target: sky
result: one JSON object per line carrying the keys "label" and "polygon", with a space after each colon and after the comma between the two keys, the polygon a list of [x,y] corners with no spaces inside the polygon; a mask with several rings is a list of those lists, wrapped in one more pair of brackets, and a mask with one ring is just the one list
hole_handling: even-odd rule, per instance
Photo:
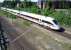
{"label": "sky", "polygon": [[[36,2],[39,0],[32,0],[30,1]],[[0,2],[3,2],[5,0],[0,0]],[[24,0],[20,0],[22,1]],[[70,1],[71,1],[71,0],[68,0]]]}
{"label": "sky", "polygon": [[[36,2],[39,0],[32,0],[30,1]],[[20,0],[22,1],[24,0]]]}
{"label": "sky", "polygon": [[[39,0],[32,0],[30,1],[36,2]],[[5,0],[0,0],[0,2],[3,2]]]}
{"label": "sky", "polygon": [[0,2],[3,2],[5,0],[0,0]]}
{"label": "sky", "polygon": [[30,1],[36,2],[39,0],[32,0]]}

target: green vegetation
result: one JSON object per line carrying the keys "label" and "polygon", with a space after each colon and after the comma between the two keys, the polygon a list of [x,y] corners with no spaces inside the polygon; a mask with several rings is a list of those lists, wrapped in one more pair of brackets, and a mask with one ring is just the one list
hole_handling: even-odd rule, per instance
{"label": "green vegetation", "polygon": [[67,10],[68,11],[56,11],[51,14],[47,15],[50,16],[54,17],[58,22],[59,20],[59,23],[65,26],[71,26],[71,15],[70,14],[71,12]]}
{"label": "green vegetation", "polygon": [[40,10],[41,11],[41,9],[40,9],[36,6],[32,6],[30,7],[26,8],[28,7],[24,8],[14,8],[14,9],[22,11],[25,11],[33,13],[41,14]]}
{"label": "green vegetation", "polygon": [[18,18],[15,20],[16,26],[18,26],[23,29],[26,29],[30,27],[32,23],[26,20],[20,19],[22,18]]}
{"label": "green vegetation", "polygon": [[[3,11],[0,10],[0,16],[7,17],[13,22],[17,20],[17,16],[10,13]],[[19,24],[20,26],[27,27],[31,25],[31,22],[28,21],[26,20],[23,20],[22,18],[21,22],[19,21],[20,23]],[[22,23],[21,23],[22,22]]]}
{"label": "green vegetation", "polygon": [[7,13],[7,17],[14,19],[16,19],[17,16],[10,13],[6,12]]}
{"label": "green vegetation", "polygon": [[0,10],[0,16],[4,16],[14,19],[16,19],[16,16],[10,13],[3,11]]}
{"label": "green vegetation", "polygon": [[8,16],[3,14],[7,14],[6,13],[0,10],[0,16]]}
{"label": "green vegetation", "polygon": [[71,44],[68,44],[64,43],[63,45],[62,43],[64,50],[71,50]]}

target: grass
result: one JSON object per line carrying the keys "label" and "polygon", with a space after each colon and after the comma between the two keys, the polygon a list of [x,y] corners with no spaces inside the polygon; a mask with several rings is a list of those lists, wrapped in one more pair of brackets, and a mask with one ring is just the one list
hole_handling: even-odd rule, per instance
{"label": "grass", "polygon": [[6,13],[0,10],[0,16],[8,16],[3,14],[7,14]]}
{"label": "grass", "polygon": [[62,45],[60,46],[64,49],[62,50],[71,50],[71,44],[60,42],[57,42]]}
{"label": "grass", "polygon": [[3,16],[8,17],[14,19],[16,19],[16,16],[10,13],[0,10],[0,16]]}
{"label": "grass", "polygon": [[32,23],[26,20],[24,20],[20,18],[18,18],[15,22],[17,26],[21,27],[22,28],[26,28],[30,27]]}
{"label": "grass", "polygon": [[[7,12],[3,11],[0,10],[0,16],[2,16],[10,18],[11,21],[12,19],[12,22],[17,20],[17,16]],[[26,27],[31,25],[31,22],[29,22],[26,20],[21,19],[23,20],[21,20],[23,23],[20,22],[20,24],[19,22],[20,26]]]}
{"label": "grass", "polygon": [[63,46],[64,50],[71,50],[71,44],[63,44]]}

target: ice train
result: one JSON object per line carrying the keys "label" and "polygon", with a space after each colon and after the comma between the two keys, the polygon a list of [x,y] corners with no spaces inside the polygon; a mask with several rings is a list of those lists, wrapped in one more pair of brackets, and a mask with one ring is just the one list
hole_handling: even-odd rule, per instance
{"label": "ice train", "polygon": [[50,29],[59,31],[64,32],[65,29],[61,27],[57,21],[53,18],[52,17],[48,17],[36,14],[27,12],[16,10],[11,9],[7,8],[3,8],[3,6],[1,9],[8,12],[18,16],[20,17],[28,20],[41,25],[46,27],[47,29],[49,26]]}

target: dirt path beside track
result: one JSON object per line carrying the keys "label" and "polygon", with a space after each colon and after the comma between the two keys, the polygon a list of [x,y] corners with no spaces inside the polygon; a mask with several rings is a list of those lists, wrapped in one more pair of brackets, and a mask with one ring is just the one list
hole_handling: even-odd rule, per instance
{"label": "dirt path beside track", "polygon": [[[32,24],[31,22],[31,26],[27,27],[28,28],[23,27],[23,28],[19,26],[17,22],[18,22],[19,18],[17,21],[14,22],[14,20],[12,24],[11,21],[7,20],[9,19],[5,17],[0,17],[2,22],[2,25],[4,30],[7,34],[10,41],[10,43],[9,50],[66,50],[67,48],[67,50],[71,49],[71,47],[70,49],[71,45],[69,46],[66,46],[70,44],[71,44],[71,39],[70,35],[71,37],[71,35],[67,34],[64,35],[63,33],[59,33],[54,31],[50,31],[43,28],[35,24]],[[68,38],[64,36],[69,36],[70,38]],[[21,19],[20,22],[21,24]]]}

